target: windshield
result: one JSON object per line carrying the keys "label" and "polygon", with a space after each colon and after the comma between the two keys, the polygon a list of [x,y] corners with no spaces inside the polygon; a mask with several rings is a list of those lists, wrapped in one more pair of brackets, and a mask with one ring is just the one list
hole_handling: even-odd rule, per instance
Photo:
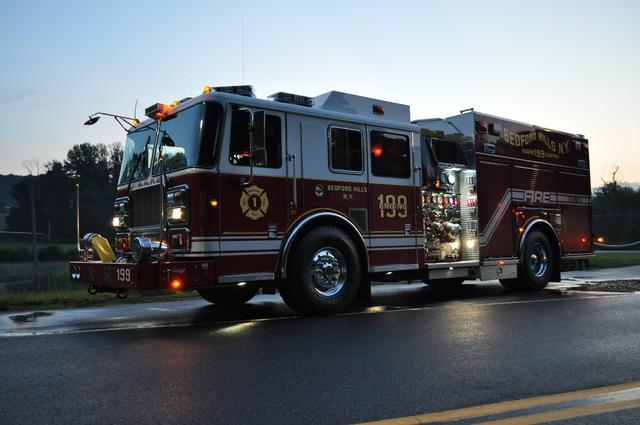
{"label": "windshield", "polygon": [[153,151],[155,128],[155,124],[128,133],[125,144],[119,180],[119,184],[126,184],[130,181],[136,181],[147,177],[150,170]]}
{"label": "windshield", "polygon": [[[164,160],[164,171],[169,172],[180,169],[197,165],[198,159],[200,134],[203,122],[202,104],[198,104],[180,112],[175,118],[165,121],[161,123],[159,141],[158,146],[162,145],[162,153]],[[153,172],[156,175],[159,171],[158,152],[156,152],[154,163]]]}
{"label": "windshield", "polygon": [[[214,165],[215,149],[220,127],[220,118],[223,110],[219,104],[206,103],[206,112],[203,116],[204,104],[198,104],[181,111],[174,118],[161,122],[159,142],[163,142],[162,153],[165,161],[164,165],[165,173],[189,167],[202,166],[209,167]],[[130,180],[135,181],[147,178],[153,160],[153,174],[159,174],[158,154],[159,148],[154,146],[155,123],[147,127],[136,130],[128,134],[125,144],[119,184],[127,184]]]}

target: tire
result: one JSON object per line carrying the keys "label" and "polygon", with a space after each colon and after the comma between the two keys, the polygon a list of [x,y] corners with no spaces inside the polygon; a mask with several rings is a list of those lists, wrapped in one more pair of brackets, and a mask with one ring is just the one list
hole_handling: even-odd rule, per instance
{"label": "tire", "polygon": [[287,305],[301,314],[319,315],[337,313],[346,309],[352,303],[358,292],[361,279],[361,266],[358,252],[351,238],[343,231],[335,227],[323,226],[311,230],[293,249],[287,279],[281,283],[280,290],[281,295]]}
{"label": "tire", "polygon": [[258,286],[248,286],[250,285],[242,287],[233,287],[209,289],[199,289],[198,292],[204,299],[214,304],[226,307],[236,307],[242,305],[252,299],[257,293],[259,289]]}
{"label": "tire", "polygon": [[553,275],[555,264],[552,247],[546,235],[539,231],[535,230],[528,235],[521,253],[520,264],[518,269],[520,282],[525,288],[533,290],[541,290],[547,285]]}

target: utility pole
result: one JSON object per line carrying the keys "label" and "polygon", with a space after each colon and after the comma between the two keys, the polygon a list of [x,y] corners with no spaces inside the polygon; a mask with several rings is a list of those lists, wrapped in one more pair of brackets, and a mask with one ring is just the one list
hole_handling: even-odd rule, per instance
{"label": "utility pole", "polygon": [[[77,251],[80,256],[81,251],[80,240],[80,196],[79,191],[80,187],[79,183],[76,183],[75,187],[76,201],[76,223]],[[79,257],[82,259],[82,256]]]}
{"label": "utility pole", "polygon": [[26,170],[28,174],[27,178],[29,179],[30,193],[31,226],[32,234],[33,271],[34,283],[38,286],[38,257],[36,221],[35,198],[35,177],[40,174],[40,165],[39,160],[35,159],[28,161],[23,161],[23,166]]}

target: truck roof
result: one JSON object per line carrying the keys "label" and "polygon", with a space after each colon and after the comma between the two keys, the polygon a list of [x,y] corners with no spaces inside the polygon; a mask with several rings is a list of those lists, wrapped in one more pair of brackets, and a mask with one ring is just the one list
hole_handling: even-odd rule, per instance
{"label": "truck roof", "polygon": [[574,138],[586,140],[585,139],[584,135],[559,130],[551,129],[547,127],[540,126],[517,120],[512,119],[477,111],[472,110],[445,118],[430,118],[411,121],[419,126],[429,123],[440,123],[440,127],[444,127],[450,129],[449,133],[458,133],[462,134],[468,132],[460,129],[461,123],[466,118],[475,116],[487,119],[491,119],[504,121],[534,128],[540,130],[560,134]]}
{"label": "truck roof", "polygon": [[[410,122],[410,106],[336,91],[332,91],[313,98],[313,106],[304,106],[296,104],[212,90],[181,102],[176,108],[177,112],[200,102],[217,100],[232,103],[239,103],[247,106],[311,116],[330,120],[352,122],[380,127],[391,128],[405,131],[418,132],[420,128]],[[148,118],[139,125],[144,126],[154,122]],[[374,112],[374,105],[378,111],[384,111],[382,116]]]}
{"label": "truck roof", "polygon": [[475,114],[483,117],[497,119],[519,124],[527,126],[533,127],[540,130],[562,134],[576,138],[584,139],[584,135],[553,129],[546,127],[511,119],[498,116],[482,112],[472,111]]}

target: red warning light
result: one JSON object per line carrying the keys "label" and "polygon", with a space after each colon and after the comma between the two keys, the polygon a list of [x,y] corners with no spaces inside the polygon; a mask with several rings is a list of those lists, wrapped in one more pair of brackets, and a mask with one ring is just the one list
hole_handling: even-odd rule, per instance
{"label": "red warning light", "polygon": [[476,121],[476,130],[480,133],[484,134],[488,133],[489,129],[489,127],[488,123],[481,121]]}
{"label": "red warning light", "polygon": [[377,145],[376,145],[372,147],[372,152],[374,156],[374,157],[379,158],[382,156],[383,150],[381,146]]}
{"label": "red warning light", "polygon": [[384,115],[384,106],[380,105],[373,105],[373,113],[376,115]]}

